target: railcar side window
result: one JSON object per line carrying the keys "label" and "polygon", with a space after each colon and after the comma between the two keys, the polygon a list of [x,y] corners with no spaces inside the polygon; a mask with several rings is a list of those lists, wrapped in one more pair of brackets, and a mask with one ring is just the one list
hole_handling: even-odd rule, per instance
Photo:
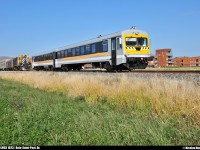
{"label": "railcar side window", "polygon": [[86,54],[90,54],[90,45],[86,45]]}
{"label": "railcar side window", "polygon": [[49,55],[45,54],[44,56],[44,60],[47,60],[47,56]]}
{"label": "railcar side window", "polygon": [[103,52],[107,52],[108,50],[108,41],[106,40],[102,42],[103,48]]}
{"label": "railcar side window", "polygon": [[64,51],[65,50],[61,51],[61,58],[64,58]]}
{"label": "railcar side window", "polygon": [[65,57],[67,57],[67,51],[69,50],[65,50],[64,54],[65,52]]}
{"label": "railcar side window", "polygon": [[80,48],[78,46],[76,49],[76,56],[79,56],[80,54]]}
{"label": "railcar side window", "polygon": [[111,50],[116,50],[116,40],[114,40],[116,39],[112,40],[111,45]]}
{"label": "railcar side window", "polygon": [[53,57],[53,53],[50,53],[50,58],[52,61]]}
{"label": "railcar side window", "polygon": [[92,53],[95,53],[96,51],[96,44],[92,44]]}
{"label": "railcar side window", "polygon": [[122,49],[121,38],[119,37],[118,36],[117,41],[116,45],[117,43],[116,47],[117,45],[117,50],[121,50]]}
{"label": "railcar side window", "polygon": [[46,60],[50,60],[50,54],[51,53],[47,54],[47,56]]}
{"label": "railcar side window", "polygon": [[102,42],[98,42],[97,44],[96,42],[96,53],[98,53],[103,51],[103,47]]}
{"label": "railcar side window", "polygon": [[59,52],[61,51],[57,52],[57,57],[58,59],[61,58],[61,52]]}
{"label": "railcar side window", "polygon": [[72,48],[72,56],[75,56],[75,48]]}
{"label": "railcar side window", "polygon": [[68,56],[71,57],[72,55],[72,50],[70,49],[68,49]]}
{"label": "railcar side window", "polygon": [[41,54],[40,58],[40,61],[43,61],[43,56]]}
{"label": "railcar side window", "polygon": [[85,53],[85,47],[83,46],[81,46],[81,55],[84,55]]}

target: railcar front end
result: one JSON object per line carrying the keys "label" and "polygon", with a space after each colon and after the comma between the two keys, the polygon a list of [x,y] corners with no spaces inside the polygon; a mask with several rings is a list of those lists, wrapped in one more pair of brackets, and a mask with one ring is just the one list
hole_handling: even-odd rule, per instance
{"label": "railcar front end", "polygon": [[149,60],[150,62],[150,42],[148,34],[144,32],[139,30],[132,29],[127,31],[126,31],[122,34],[123,42],[123,49],[124,55],[126,58],[126,63],[123,64],[124,66],[130,70],[135,69],[144,69],[147,67],[148,63]]}

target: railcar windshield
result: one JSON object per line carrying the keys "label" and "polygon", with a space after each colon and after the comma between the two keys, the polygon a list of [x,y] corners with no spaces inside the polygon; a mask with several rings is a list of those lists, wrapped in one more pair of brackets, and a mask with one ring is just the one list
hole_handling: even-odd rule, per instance
{"label": "railcar windshield", "polygon": [[137,38],[130,37],[126,38],[126,46],[147,46],[147,38]]}

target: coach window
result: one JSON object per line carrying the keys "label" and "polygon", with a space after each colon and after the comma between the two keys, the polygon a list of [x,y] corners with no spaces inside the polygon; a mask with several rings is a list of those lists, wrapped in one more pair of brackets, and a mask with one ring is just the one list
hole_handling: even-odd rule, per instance
{"label": "coach window", "polygon": [[45,54],[44,56],[44,60],[48,60],[48,54]]}
{"label": "coach window", "polygon": [[50,60],[50,53],[48,53],[47,56],[47,60]]}
{"label": "coach window", "polygon": [[75,48],[72,48],[72,56],[75,56]]}
{"label": "coach window", "polygon": [[81,46],[81,55],[84,55],[85,54],[85,50],[84,46]]}
{"label": "coach window", "polygon": [[80,54],[80,48],[78,46],[76,49],[76,56],[79,56]]}
{"label": "coach window", "polygon": [[111,45],[111,50],[116,50],[116,40],[112,40]]}
{"label": "coach window", "polygon": [[108,41],[106,40],[102,42],[103,48],[103,52],[107,52],[108,50]]}
{"label": "coach window", "polygon": [[68,49],[68,56],[71,57],[72,55],[72,50],[70,49]]}
{"label": "coach window", "polygon": [[96,44],[92,44],[92,53],[95,53],[96,51]]}
{"label": "coach window", "polygon": [[40,59],[40,61],[43,61],[43,58],[41,54]]}
{"label": "coach window", "polygon": [[90,45],[86,45],[86,54],[90,54]]}
{"label": "coach window", "polygon": [[57,54],[57,57],[58,59],[61,58],[61,54],[60,50]]}
{"label": "coach window", "polygon": [[43,61],[43,55],[40,56],[40,61]]}
{"label": "coach window", "polygon": [[53,53],[50,53],[50,60],[54,59],[53,58]]}
{"label": "coach window", "polygon": [[47,55],[45,55],[47,54],[43,55],[43,60],[47,60]]}
{"label": "coach window", "polygon": [[64,53],[65,53],[65,57],[67,57],[67,54],[68,50],[65,50]]}
{"label": "coach window", "polygon": [[64,58],[64,50],[62,50],[61,53],[61,58]]}
{"label": "coach window", "polygon": [[102,52],[103,50],[102,46],[103,48],[102,42],[98,42],[97,44],[96,42],[96,53]]}
{"label": "coach window", "polygon": [[121,42],[122,44],[121,39],[120,37],[117,37],[117,43],[116,47],[117,45],[117,50],[121,50],[122,49],[122,45]]}
{"label": "coach window", "polygon": [[64,58],[64,51],[65,50],[61,51],[61,58]]}

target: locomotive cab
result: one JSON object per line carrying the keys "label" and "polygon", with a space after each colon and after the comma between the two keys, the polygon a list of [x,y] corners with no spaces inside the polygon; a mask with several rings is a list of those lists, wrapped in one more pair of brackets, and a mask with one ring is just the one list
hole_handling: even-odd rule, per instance
{"label": "locomotive cab", "polygon": [[148,35],[148,34],[143,31],[138,30],[134,29],[130,29],[132,30],[129,30],[125,33],[123,35],[123,44],[124,54],[126,58],[126,63],[123,65],[126,67],[130,70],[135,69],[144,69],[147,67],[149,58],[150,58],[150,41]]}

